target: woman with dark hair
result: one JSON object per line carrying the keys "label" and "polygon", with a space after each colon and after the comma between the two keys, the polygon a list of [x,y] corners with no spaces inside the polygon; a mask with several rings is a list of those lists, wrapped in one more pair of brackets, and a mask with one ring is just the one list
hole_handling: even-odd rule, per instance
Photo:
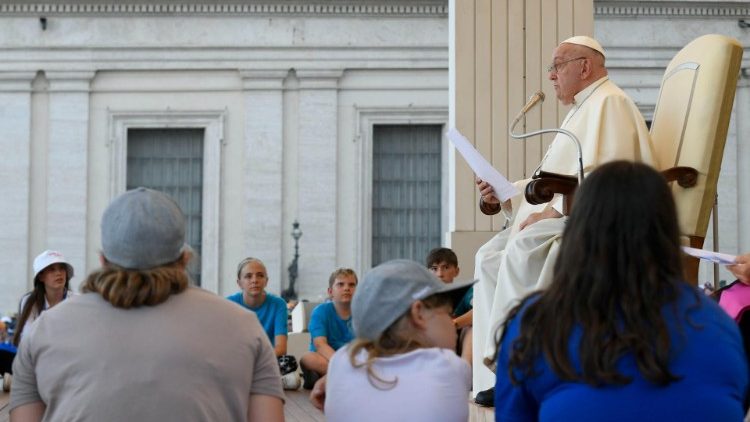
{"label": "woman with dark hair", "polygon": [[34,274],[34,289],[22,297],[20,302],[17,328],[14,335],[13,342],[15,346],[19,345],[24,328],[32,322],[45,310],[54,306],[72,294],[69,283],[74,274],[74,269],[61,253],[53,250],[46,250],[36,257],[33,264]]}
{"label": "woman with dark hair", "polygon": [[561,251],[555,266],[553,281],[548,289],[529,296],[512,310],[504,324],[499,346],[495,402],[497,420],[620,420],[741,421],[748,387],[748,368],[739,332],[729,317],[711,300],[683,281],[677,217],[670,189],[660,173],[643,164],[620,161],[601,166],[586,179],[579,190],[563,235]]}

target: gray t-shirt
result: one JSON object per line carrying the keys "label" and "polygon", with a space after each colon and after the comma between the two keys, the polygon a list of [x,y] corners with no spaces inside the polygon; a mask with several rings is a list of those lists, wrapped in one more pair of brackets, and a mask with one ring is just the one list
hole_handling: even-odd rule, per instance
{"label": "gray t-shirt", "polygon": [[89,293],[70,298],[42,314],[24,335],[13,368],[14,377],[9,408],[40,400],[46,404],[45,420],[110,421],[245,421],[250,393],[284,398],[278,367],[271,344],[254,314],[212,293],[190,286],[186,291],[172,296],[162,304],[125,310],[114,307],[97,294]]}

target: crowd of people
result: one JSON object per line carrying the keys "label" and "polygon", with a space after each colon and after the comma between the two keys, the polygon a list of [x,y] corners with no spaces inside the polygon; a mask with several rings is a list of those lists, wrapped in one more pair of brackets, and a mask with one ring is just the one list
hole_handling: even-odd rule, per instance
{"label": "crowd of people", "polygon": [[[34,260],[33,290],[20,299],[9,410],[12,421],[59,420],[236,420],[283,421],[284,389],[311,388],[310,399],[330,421],[369,420],[467,421],[472,383],[471,365],[487,365],[495,372],[495,386],[476,395],[477,404],[494,407],[497,421],[556,420],[742,420],[747,412],[750,377],[746,338],[727,306],[684,281],[677,213],[667,181],[653,167],[653,153],[643,119],[634,104],[607,76],[604,49],[590,37],[572,37],[555,48],[549,75],[561,104],[573,106],[561,125],[580,137],[586,178],[576,193],[569,215],[564,217],[560,199],[539,207],[517,200],[501,203],[488,183],[477,179],[481,210],[487,214],[506,213],[511,224],[476,252],[475,277],[461,281],[458,258],[450,248],[435,247],[421,264],[411,260],[389,260],[367,271],[361,281],[351,268],[334,269],[328,280],[327,301],[315,307],[309,320],[310,349],[297,359],[288,353],[288,309],[285,300],[267,291],[268,273],[262,260],[248,256],[236,266],[238,292],[223,298],[192,285],[186,268],[191,256],[185,245],[185,218],[177,204],[165,194],[145,188],[133,189],[112,200],[101,218],[101,267],[87,275],[78,294],[69,288],[75,270],[59,251],[46,250]],[[567,139],[555,138],[539,167],[550,172],[575,173],[576,152]],[[750,257],[747,253],[728,266],[739,286],[750,285]]]}

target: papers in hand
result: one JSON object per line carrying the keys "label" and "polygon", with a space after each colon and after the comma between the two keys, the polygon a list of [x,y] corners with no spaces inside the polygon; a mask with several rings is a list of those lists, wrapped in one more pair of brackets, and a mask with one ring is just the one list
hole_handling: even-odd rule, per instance
{"label": "papers in hand", "polygon": [[682,249],[687,254],[701,259],[710,261],[716,263],[725,265],[729,265],[734,264],[736,260],[736,256],[732,255],[715,252],[683,246]]}
{"label": "papers in hand", "polygon": [[520,191],[512,184],[489,163],[457,129],[451,128],[446,135],[466,161],[477,176],[491,185],[499,199],[503,202],[520,193]]}

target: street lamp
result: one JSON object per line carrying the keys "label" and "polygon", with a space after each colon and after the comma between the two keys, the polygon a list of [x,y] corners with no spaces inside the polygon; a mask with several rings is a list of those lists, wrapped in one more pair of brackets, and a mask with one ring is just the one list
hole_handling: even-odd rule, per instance
{"label": "street lamp", "polygon": [[291,263],[288,267],[289,285],[282,293],[283,298],[288,301],[297,299],[297,294],[294,287],[298,276],[299,240],[303,233],[299,228],[299,223],[295,220],[292,225],[293,227],[291,234],[295,242],[294,248],[295,250],[294,257]]}

